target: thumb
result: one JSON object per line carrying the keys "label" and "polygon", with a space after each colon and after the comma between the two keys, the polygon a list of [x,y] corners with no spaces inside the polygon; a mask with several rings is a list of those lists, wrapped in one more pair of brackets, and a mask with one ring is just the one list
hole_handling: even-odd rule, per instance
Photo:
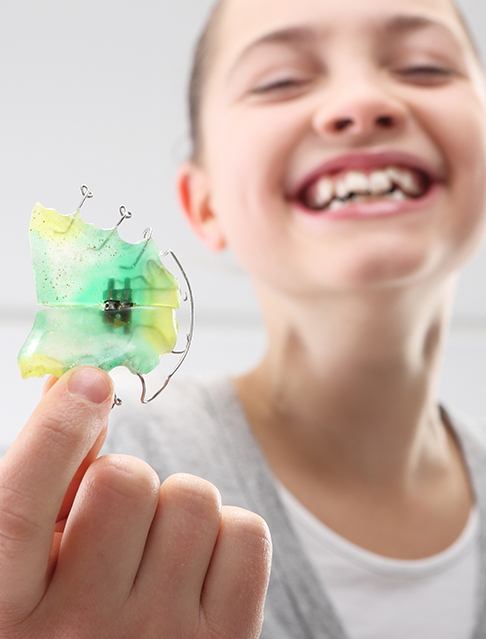
{"label": "thumb", "polygon": [[0,617],[10,610],[31,612],[46,591],[46,569],[51,551],[53,536],[59,515],[63,516],[69,508],[70,495],[76,490],[76,483],[83,472],[83,464],[89,464],[90,457],[101,444],[109,415],[113,391],[111,381],[104,372],[85,367],[79,370],[71,371],[54,384],[38,405],[12,445],[0,461]]}
{"label": "thumb", "polygon": [[[84,459],[73,477],[64,497],[63,503],[57,517],[56,530],[62,531],[64,527],[65,521],[69,513],[77,491],[87,469],[96,458],[106,438],[107,431],[106,427],[104,427],[95,443],[87,455]],[[46,396],[51,388],[60,380],[54,376],[50,376],[45,383],[42,392],[42,397]]]}

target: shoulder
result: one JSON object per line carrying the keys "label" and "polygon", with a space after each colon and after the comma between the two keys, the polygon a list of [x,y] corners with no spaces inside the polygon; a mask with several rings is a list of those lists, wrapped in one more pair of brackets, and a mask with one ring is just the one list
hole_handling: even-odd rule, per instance
{"label": "shoulder", "polygon": [[486,454],[486,419],[477,417],[459,407],[442,403],[441,404],[446,413],[458,439],[463,446],[477,452],[478,455]]}
{"label": "shoulder", "polygon": [[483,518],[486,517],[486,420],[472,416],[470,413],[455,407],[441,405],[445,409],[454,432],[463,452],[465,460],[477,498],[480,504]]}

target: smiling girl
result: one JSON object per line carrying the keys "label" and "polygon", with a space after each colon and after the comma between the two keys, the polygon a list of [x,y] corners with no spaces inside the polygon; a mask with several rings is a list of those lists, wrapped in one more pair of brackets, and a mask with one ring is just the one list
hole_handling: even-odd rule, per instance
{"label": "smiling girl", "polygon": [[[480,533],[486,514],[485,436],[477,443],[471,427],[436,400],[439,365],[459,270],[484,238],[486,166],[485,85],[477,53],[456,7],[447,0],[228,0],[218,3],[198,47],[190,89],[194,156],[181,168],[179,184],[184,211],[194,230],[212,251],[229,248],[250,277],[259,300],[268,338],[266,353],[257,367],[240,376],[201,386],[214,407],[208,421],[221,425],[215,438],[244,438],[244,444],[220,452],[232,462],[214,470],[211,458],[195,460],[189,470],[210,478],[230,498],[260,513],[269,524],[274,544],[274,567],[267,604],[264,637],[444,638],[459,639],[486,635],[486,542]],[[193,415],[177,425],[182,431],[200,428],[195,405]]]}
{"label": "smiling girl", "polygon": [[176,639],[258,639],[323,639],[485,639],[486,627],[486,434],[471,418],[438,401],[437,388],[442,352],[460,269],[483,243],[486,217],[486,92],[480,62],[463,20],[450,0],[225,0],[217,3],[197,48],[189,95],[194,153],[180,168],[178,183],[183,210],[193,230],[212,251],[232,250],[254,285],[269,341],[259,365],[239,376],[192,380],[175,378],[158,403],[115,411],[108,449],[136,455],[99,455],[113,401],[113,386],[104,371],[84,366],[49,382],[37,409],[0,462],[0,635],[2,639]]}

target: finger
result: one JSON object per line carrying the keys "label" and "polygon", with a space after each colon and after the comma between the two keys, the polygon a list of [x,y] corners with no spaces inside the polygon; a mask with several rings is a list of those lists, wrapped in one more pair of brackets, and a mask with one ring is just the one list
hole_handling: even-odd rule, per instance
{"label": "finger", "polygon": [[79,606],[79,601],[105,615],[126,601],[132,589],[158,502],[160,482],[156,473],[148,464],[136,458],[123,455],[108,455],[98,459],[87,470],[75,499],[65,527],[54,576],[47,596],[57,608],[62,600],[65,606]]}
{"label": "finger", "polygon": [[264,603],[270,575],[272,549],[270,533],[264,520],[257,515],[241,508],[224,506],[222,512],[222,522],[219,536],[204,587],[201,603],[203,614],[208,630],[216,636],[244,639],[260,637],[263,620]]}
{"label": "finger", "polygon": [[111,407],[112,387],[110,378],[98,369],[85,367],[69,371],[53,386],[39,404],[12,446],[0,462],[0,603],[26,612],[40,600],[46,587],[46,572],[56,519],[61,507],[65,493],[81,463],[95,443],[105,425]]}
{"label": "finger", "polygon": [[69,513],[80,484],[89,466],[94,462],[106,439],[107,433],[107,428],[104,426],[95,443],[85,458],[76,472],[65,494],[61,508],[56,518],[56,531],[61,531],[64,529],[64,525]]}
{"label": "finger", "polygon": [[48,392],[57,382],[59,378],[58,378],[54,376],[50,376],[45,383],[42,390],[42,396],[45,396]]}
{"label": "finger", "polygon": [[[134,587],[133,595],[135,606],[158,612],[158,616],[154,621],[159,624],[162,618],[167,636],[179,636],[181,620],[187,626],[183,636],[192,636],[199,619],[200,598],[204,582],[219,530],[221,510],[221,497],[218,490],[209,482],[196,476],[181,473],[171,476],[162,484],[158,509],[151,528],[142,562]],[[171,626],[171,618],[175,625]]]}

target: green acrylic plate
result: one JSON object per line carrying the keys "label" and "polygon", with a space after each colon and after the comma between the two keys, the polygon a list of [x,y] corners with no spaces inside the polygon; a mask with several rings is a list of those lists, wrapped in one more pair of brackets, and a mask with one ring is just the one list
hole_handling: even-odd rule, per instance
{"label": "green acrylic plate", "polygon": [[33,327],[19,354],[19,367],[23,377],[42,376],[48,374],[59,376],[72,367],[80,365],[93,365],[108,371],[118,366],[125,366],[133,373],[145,374],[157,367],[161,355],[172,351],[177,341],[177,324],[175,311],[180,305],[180,295],[177,280],[160,262],[159,253],[152,238],[133,244],[121,240],[117,229],[100,229],[84,221],[77,210],[73,215],[63,215],[38,203],[33,208],[29,231],[38,302],[41,307],[35,318]]}

